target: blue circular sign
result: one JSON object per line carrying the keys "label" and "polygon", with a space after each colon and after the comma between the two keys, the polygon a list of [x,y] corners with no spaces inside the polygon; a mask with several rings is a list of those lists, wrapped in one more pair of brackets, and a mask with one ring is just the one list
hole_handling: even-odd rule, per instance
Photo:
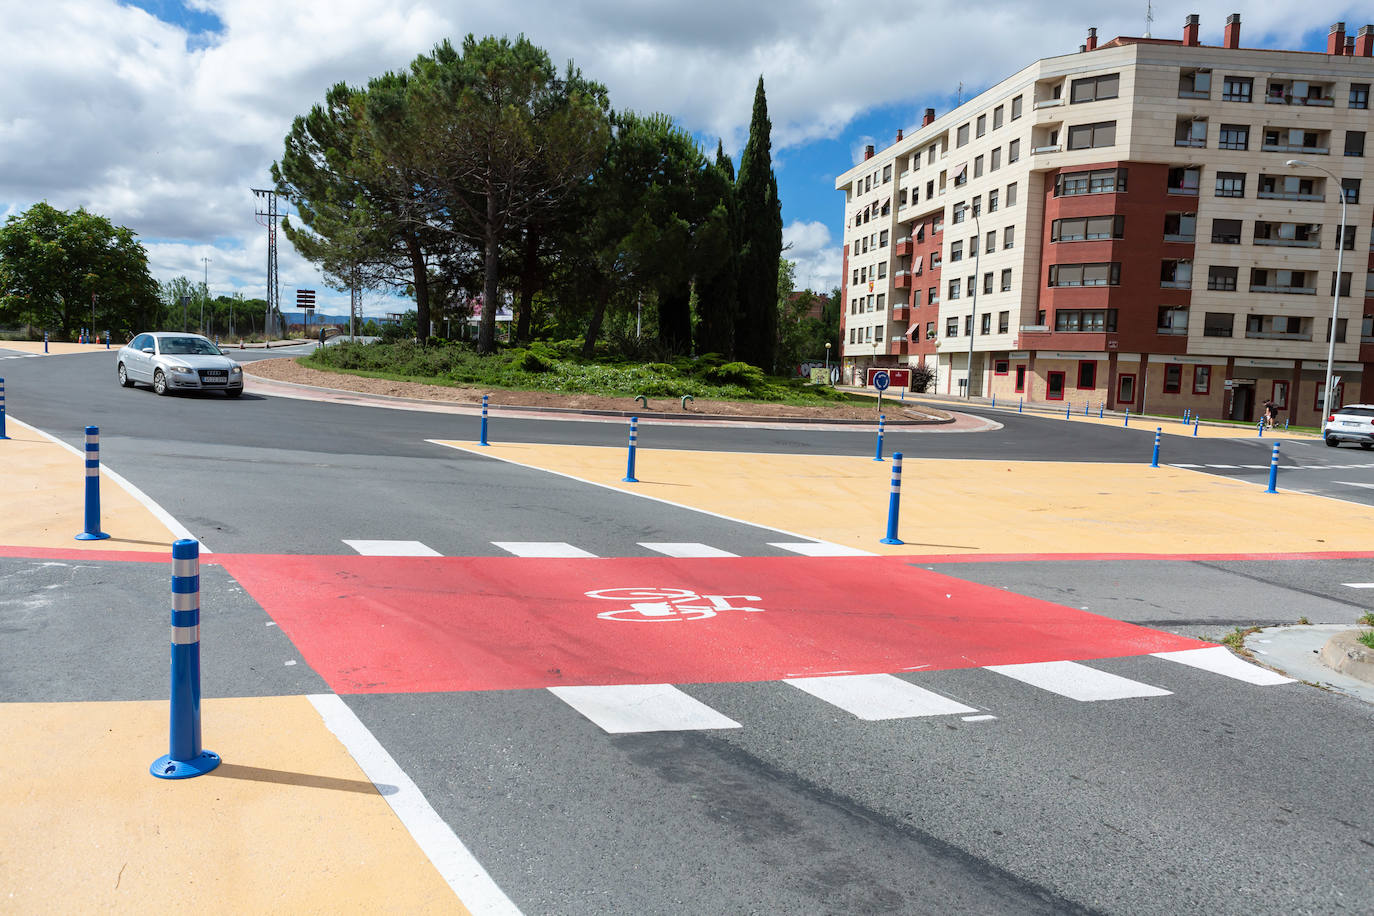
{"label": "blue circular sign", "polygon": [[873,387],[879,391],[884,391],[890,386],[890,378],[888,372],[880,370],[874,373],[872,381]]}

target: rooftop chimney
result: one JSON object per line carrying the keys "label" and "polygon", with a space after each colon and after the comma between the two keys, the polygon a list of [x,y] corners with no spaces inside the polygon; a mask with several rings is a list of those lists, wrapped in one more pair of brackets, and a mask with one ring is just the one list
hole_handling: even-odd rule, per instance
{"label": "rooftop chimney", "polygon": [[899,128],[896,134],[896,142],[899,142],[903,140],[903,129]]}
{"label": "rooftop chimney", "polygon": [[1083,53],[1087,52],[1088,48],[1087,44],[1080,44],[1079,49],[1079,53]]}
{"label": "rooftop chimney", "polygon": [[1086,44],[1086,50],[1091,51],[1097,49],[1097,31],[1096,27],[1089,28]]}
{"label": "rooftop chimney", "polygon": [[1354,48],[1354,52],[1356,56],[1370,57],[1374,55],[1374,25],[1367,25],[1360,27]]}
{"label": "rooftop chimney", "polygon": [[1354,37],[1346,37],[1343,53],[1346,56],[1354,56]]}
{"label": "rooftop chimney", "polygon": [[1345,43],[1345,22],[1337,22],[1330,27],[1328,38],[1326,53],[1330,55],[1338,55],[1343,54]]}
{"label": "rooftop chimney", "polygon": [[922,127],[932,124],[935,119],[935,108],[926,108],[925,111],[922,122]]}
{"label": "rooftop chimney", "polygon": [[1239,46],[1241,19],[1240,13],[1234,13],[1227,16],[1224,32],[1224,47],[1231,49],[1237,49]]}
{"label": "rooftop chimney", "polygon": [[1199,14],[1191,14],[1186,17],[1182,42],[1184,46],[1199,46]]}
{"label": "rooftop chimney", "polygon": [[865,161],[873,157],[875,152],[874,145],[870,144],[865,146],[864,159]]}

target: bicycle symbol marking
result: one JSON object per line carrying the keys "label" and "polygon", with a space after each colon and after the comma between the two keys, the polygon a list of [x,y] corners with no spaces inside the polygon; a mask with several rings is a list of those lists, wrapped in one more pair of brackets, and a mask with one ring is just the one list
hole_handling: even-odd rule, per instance
{"label": "bicycle symbol marking", "polygon": [[629,606],[597,614],[599,619],[635,622],[655,622],[708,619],[723,611],[763,612],[765,608],[732,604],[734,600],[757,602],[762,600],[759,596],[741,595],[700,595],[688,589],[654,587],[624,587],[593,590],[584,593],[586,597],[624,602]]}

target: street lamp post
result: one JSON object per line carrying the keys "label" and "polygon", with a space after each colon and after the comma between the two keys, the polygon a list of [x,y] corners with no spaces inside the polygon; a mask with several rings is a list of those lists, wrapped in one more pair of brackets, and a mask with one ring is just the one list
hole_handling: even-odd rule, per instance
{"label": "street lamp post", "polygon": [[1338,235],[1337,251],[1338,255],[1336,272],[1333,284],[1333,300],[1331,320],[1328,336],[1328,351],[1322,405],[1324,414],[1329,415],[1333,407],[1334,394],[1333,385],[1334,349],[1337,328],[1340,291],[1340,281],[1343,264],[1343,251],[1345,246],[1346,210],[1346,197],[1339,178],[1327,168],[1299,159],[1289,159],[1285,164],[1289,168],[1306,167],[1321,171],[1332,179],[1338,194],[1341,207],[1340,229]]}
{"label": "street lamp post", "polygon": [[969,338],[966,389],[966,398],[971,401],[973,365],[975,324],[977,320],[977,312],[976,307],[978,286],[981,281],[980,264],[980,252],[983,242],[979,219],[980,213],[980,207],[962,203],[958,206],[964,210],[970,210],[974,221],[976,237],[973,252],[975,264],[975,273],[973,286],[971,290],[971,313],[968,325],[968,334]]}
{"label": "street lamp post", "polygon": [[202,294],[201,317],[201,333],[205,334],[206,330],[204,316],[205,305],[208,298],[208,267],[209,259],[206,257],[202,257],[204,268],[204,278]]}
{"label": "street lamp post", "polygon": [[825,366],[828,380],[829,377],[829,361],[832,344],[828,340],[825,344],[825,355],[826,361]]}

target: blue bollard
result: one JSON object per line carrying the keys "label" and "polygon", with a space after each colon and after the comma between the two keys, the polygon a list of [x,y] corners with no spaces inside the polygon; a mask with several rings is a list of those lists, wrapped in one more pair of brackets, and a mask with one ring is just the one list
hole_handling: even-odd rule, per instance
{"label": "blue bollard", "polygon": [[[105,336],[106,349],[109,350],[110,348],[110,333],[107,329],[107,333]],[[218,338],[216,342],[218,345]]]}
{"label": "blue bollard", "polygon": [[1069,420],[1071,416],[1071,403],[1066,405],[1066,420]]}
{"label": "blue bollard", "polygon": [[1090,415],[1090,403],[1085,401],[1084,409],[1084,413],[1085,417]]}
{"label": "blue bollard", "polygon": [[488,401],[489,395],[484,394],[482,400],[482,406],[480,430],[480,440],[479,445],[484,446],[490,446],[487,439],[488,423]]}
{"label": "blue bollard", "polygon": [[1278,468],[1280,443],[1275,442],[1272,449],[1267,493],[1278,493],[1276,487]]}
{"label": "blue bollard", "polygon": [[635,459],[637,435],[637,417],[631,417],[630,426],[628,447],[627,470],[622,482],[630,482],[637,483],[638,481],[635,476]]}
{"label": "blue bollard", "polygon": [[171,636],[169,753],[155,760],[150,767],[150,774],[163,779],[191,778],[210,772],[222,762],[218,754],[202,748],[200,704],[201,697],[199,624],[200,620],[199,543],[192,539],[179,539],[173,545]]}
{"label": "blue bollard", "polygon": [[1262,438],[1264,429],[1264,421],[1261,419],[1257,426],[1258,431],[1257,434],[1257,438]]}
{"label": "blue bollard", "polygon": [[6,413],[4,379],[0,377],[0,440],[5,440],[9,439],[6,433]]}
{"label": "blue bollard", "polygon": [[1154,443],[1151,465],[1152,468],[1158,468],[1159,466],[1160,440],[1161,442],[1162,427],[1157,427]]}
{"label": "blue bollard", "polygon": [[44,336],[44,352],[46,355],[49,351],[49,334],[45,329]]}
{"label": "blue bollard", "polygon": [[1022,413],[1024,404],[1024,397],[1018,399],[1018,413]]}
{"label": "blue bollard", "polygon": [[880,542],[884,544],[899,545],[905,543],[898,538],[898,523],[900,503],[900,492],[902,453],[898,452],[893,454],[890,501],[886,535]]}
{"label": "blue bollard", "polygon": [[100,531],[99,453],[99,429],[95,426],[86,426],[86,477],[84,531],[74,537],[79,540],[93,540],[108,539],[110,535]]}
{"label": "blue bollard", "polygon": [[992,397],[991,401],[991,405],[994,409],[996,406],[996,396],[995,393]]}
{"label": "blue bollard", "polygon": [[1129,425],[1130,409],[1129,407],[1125,409],[1125,413],[1123,426],[1128,427]]}
{"label": "blue bollard", "polygon": [[1193,436],[1197,438],[1198,432],[1199,419],[1198,415],[1193,415]]}
{"label": "blue bollard", "polygon": [[1289,427],[1289,419],[1285,417],[1285,421],[1284,430],[1287,431]]}
{"label": "blue bollard", "polygon": [[885,415],[880,415],[875,450],[875,454],[874,461],[883,461],[883,441],[884,435]]}
{"label": "blue bollard", "polygon": [[1103,402],[1099,402],[1099,419],[1104,419],[1104,413],[1105,407]]}

